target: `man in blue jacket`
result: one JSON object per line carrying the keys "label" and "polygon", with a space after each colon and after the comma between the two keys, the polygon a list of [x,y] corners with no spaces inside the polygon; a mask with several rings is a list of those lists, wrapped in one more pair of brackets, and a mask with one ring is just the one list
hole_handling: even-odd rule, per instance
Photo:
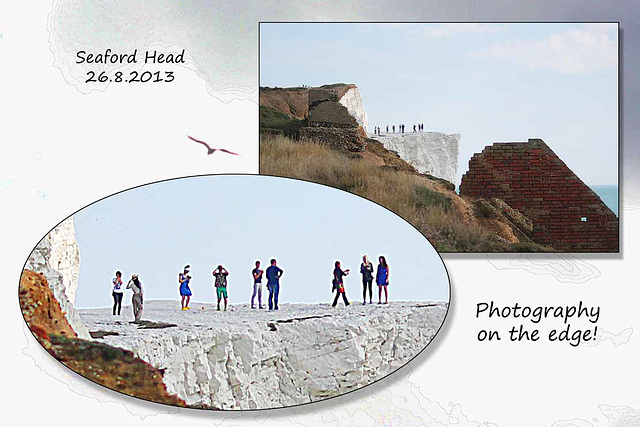
{"label": "man in blue jacket", "polygon": [[271,259],[270,263],[272,264],[268,267],[266,271],[267,282],[267,288],[269,291],[269,301],[268,299],[269,310],[278,310],[279,279],[283,275],[283,270],[276,266],[277,263],[275,259]]}

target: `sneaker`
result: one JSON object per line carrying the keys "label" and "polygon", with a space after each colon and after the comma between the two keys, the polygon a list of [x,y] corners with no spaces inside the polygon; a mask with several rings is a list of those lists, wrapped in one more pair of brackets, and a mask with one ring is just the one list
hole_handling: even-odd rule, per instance
{"label": "sneaker", "polygon": [[185,307],[186,310],[190,310],[192,308],[188,306]]}
{"label": "sneaker", "polygon": [[362,303],[362,305],[366,305],[366,301]]}
{"label": "sneaker", "polygon": [[218,305],[217,310],[218,311],[220,311],[220,307]]}
{"label": "sneaker", "polygon": [[255,306],[251,306],[251,309],[256,309],[256,307]]}
{"label": "sneaker", "polygon": [[259,309],[265,309],[265,306],[259,306]]}
{"label": "sneaker", "polygon": [[180,310],[185,311],[189,309],[186,307],[184,307]]}

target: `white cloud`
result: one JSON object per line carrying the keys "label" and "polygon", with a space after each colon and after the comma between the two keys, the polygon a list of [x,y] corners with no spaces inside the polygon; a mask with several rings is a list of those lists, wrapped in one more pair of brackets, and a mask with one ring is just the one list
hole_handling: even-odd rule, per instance
{"label": "white cloud", "polygon": [[618,64],[618,55],[617,34],[611,25],[599,24],[590,24],[578,29],[574,29],[536,41],[526,41],[518,40],[496,43],[485,49],[470,52],[472,56],[508,60],[532,70],[550,70],[567,74],[576,74],[589,73],[608,68],[616,68]]}

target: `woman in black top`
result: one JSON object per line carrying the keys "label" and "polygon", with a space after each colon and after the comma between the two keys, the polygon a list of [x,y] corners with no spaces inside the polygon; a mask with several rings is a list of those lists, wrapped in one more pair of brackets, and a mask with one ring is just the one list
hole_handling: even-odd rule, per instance
{"label": "woman in black top", "polygon": [[369,262],[367,255],[363,255],[363,261],[360,267],[360,271],[362,275],[363,289],[363,305],[367,304],[366,303],[367,287],[368,287],[370,298],[370,304],[372,304],[372,292],[373,270],[373,266],[371,262]]}
{"label": "woman in black top", "polygon": [[350,271],[349,268],[343,271],[341,268],[340,262],[336,260],[335,267],[333,273],[333,288],[336,292],[336,295],[332,305],[334,308],[337,304],[339,296],[342,295],[345,306],[347,306],[350,304],[346,296],[343,280],[343,277],[348,275]]}

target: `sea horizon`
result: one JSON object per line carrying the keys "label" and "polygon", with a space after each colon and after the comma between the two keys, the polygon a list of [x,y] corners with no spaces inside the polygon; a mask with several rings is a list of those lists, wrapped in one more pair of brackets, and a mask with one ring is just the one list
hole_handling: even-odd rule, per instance
{"label": "sea horizon", "polygon": [[602,200],[614,213],[617,216],[619,216],[618,211],[618,185],[615,184],[611,185],[588,185]]}

